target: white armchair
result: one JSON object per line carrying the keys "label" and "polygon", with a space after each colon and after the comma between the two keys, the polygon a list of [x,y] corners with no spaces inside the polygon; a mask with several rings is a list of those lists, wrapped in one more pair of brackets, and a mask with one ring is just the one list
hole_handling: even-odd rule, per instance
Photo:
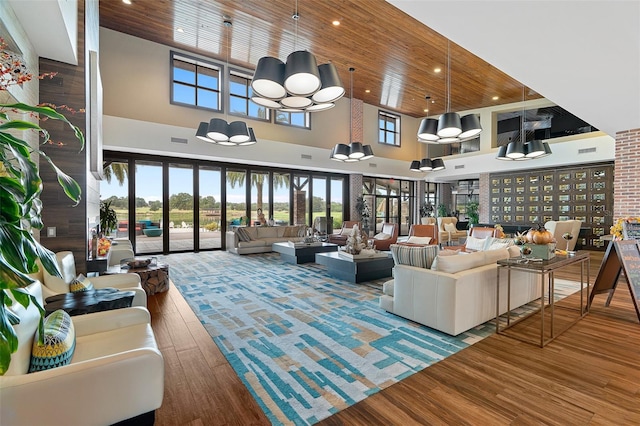
{"label": "white armchair", "polygon": [[[0,413],[0,425],[53,425],[112,424],[135,417],[149,424],[153,423],[155,410],[162,404],[164,385],[164,363],[151,327],[149,312],[140,306],[71,317],[76,335],[75,351],[70,364],[28,374],[32,346],[39,321],[39,310],[32,304],[26,309],[15,302],[10,309],[21,319],[20,324],[14,326],[19,340],[18,351],[12,354],[10,367],[6,374],[0,377],[0,399],[2,406]],[[37,280],[26,289],[42,303],[41,285]]]}
{"label": "white armchair", "polygon": [[[578,220],[567,220],[565,221],[547,221],[544,226],[547,230],[553,234],[556,241],[556,248],[560,250],[574,251],[578,238],[582,221]],[[566,233],[569,233],[574,237],[570,240],[566,240],[561,237]]]}
{"label": "white armchair", "polygon": [[[77,276],[75,265],[75,260],[72,252],[68,251],[64,251],[56,253],[58,264],[64,278],[60,278],[49,274],[43,266],[39,264],[39,272],[29,275],[34,279],[42,282],[42,295],[44,299],[54,295],[61,294],[70,292],[69,285]],[[136,274],[130,273],[126,274],[117,274],[92,277],[89,279],[95,288],[97,289],[110,287],[125,291],[134,291],[135,295],[131,306],[136,306],[147,307],[147,295],[141,285],[140,277]]]}

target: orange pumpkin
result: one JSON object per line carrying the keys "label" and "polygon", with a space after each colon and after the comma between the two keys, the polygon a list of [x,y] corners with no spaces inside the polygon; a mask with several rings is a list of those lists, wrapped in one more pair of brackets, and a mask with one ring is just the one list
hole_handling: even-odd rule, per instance
{"label": "orange pumpkin", "polygon": [[530,234],[530,238],[529,241],[535,244],[547,244],[553,242],[554,238],[553,234],[544,228],[543,224],[539,224],[537,229],[532,228],[527,234],[528,238]]}

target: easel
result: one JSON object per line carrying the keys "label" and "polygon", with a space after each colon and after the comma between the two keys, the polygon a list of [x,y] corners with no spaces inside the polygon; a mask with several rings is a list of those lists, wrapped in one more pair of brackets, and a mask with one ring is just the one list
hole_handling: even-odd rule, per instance
{"label": "easel", "polygon": [[621,272],[624,270],[625,277],[634,305],[639,321],[640,317],[639,297],[640,295],[640,242],[634,238],[630,240],[616,241],[611,241],[608,246],[589,298],[589,307],[590,307],[595,295],[603,293],[609,293],[605,305],[609,306],[618,282]]}

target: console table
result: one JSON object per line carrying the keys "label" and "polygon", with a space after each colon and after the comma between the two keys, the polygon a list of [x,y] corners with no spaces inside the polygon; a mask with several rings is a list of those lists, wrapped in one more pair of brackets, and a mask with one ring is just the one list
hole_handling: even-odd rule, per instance
{"label": "console table", "polygon": [[[540,318],[540,335],[539,346],[543,347],[569,328],[588,313],[588,300],[590,276],[589,277],[590,257],[589,252],[578,252],[574,255],[558,255],[550,260],[535,261],[522,257],[499,260],[497,269],[496,314],[496,333],[505,335],[529,343],[533,342],[514,333],[505,333],[505,331],[521,321],[539,312]],[[577,317],[562,330],[556,332],[554,321],[556,308],[571,309],[575,308],[563,306],[556,306],[554,299],[555,287],[554,272],[564,267],[580,263],[580,305]],[[541,275],[541,287],[540,308],[530,314],[516,320],[511,319],[510,295],[511,283],[511,273],[513,269],[520,270]],[[507,302],[506,325],[501,328],[501,322],[499,310],[500,303],[500,271],[507,269]],[[545,308],[548,309],[549,319],[549,333],[546,332]],[[585,264],[586,266],[586,295],[584,291],[584,284]],[[548,307],[545,301],[545,291],[547,287]]]}

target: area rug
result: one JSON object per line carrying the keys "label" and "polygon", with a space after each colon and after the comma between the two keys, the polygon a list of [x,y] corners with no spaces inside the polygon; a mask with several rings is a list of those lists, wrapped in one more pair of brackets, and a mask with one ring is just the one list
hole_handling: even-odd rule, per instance
{"label": "area rug", "polygon": [[[276,253],[240,256],[217,251],[195,254],[174,254],[161,257],[161,261],[170,265],[170,278],[198,317],[221,351],[273,424],[313,424],[481,340],[495,331],[495,323],[489,322],[454,337],[450,336],[393,315],[379,308],[378,301],[385,279],[362,284],[354,284],[329,277],[323,267],[314,263],[295,265],[282,262]],[[556,287],[568,295],[577,290],[576,284],[556,280]]]}

